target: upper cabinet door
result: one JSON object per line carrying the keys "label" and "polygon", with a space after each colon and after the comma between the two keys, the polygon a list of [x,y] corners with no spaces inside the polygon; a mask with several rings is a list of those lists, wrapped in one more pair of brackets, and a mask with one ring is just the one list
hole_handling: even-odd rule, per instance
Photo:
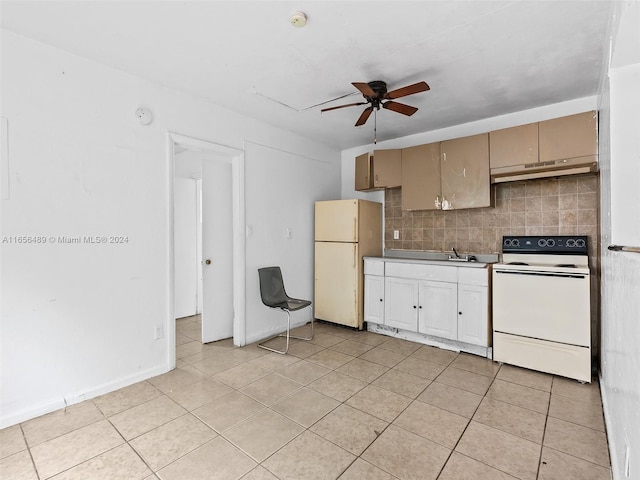
{"label": "upper cabinet door", "polygon": [[491,169],[519,165],[529,164],[538,162],[538,123],[533,123],[515,127],[489,132],[490,150],[490,165]]}
{"label": "upper cabinet door", "polygon": [[440,142],[402,149],[402,210],[436,210],[436,200],[441,197],[440,164]]}
{"label": "upper cabinet door", "polygon": [[346,200],[320,201],[315,203],[315,240],[329,242],[358,242],[358,200],[350,199]]}
{"label": "upper cabinet door", "polygon": [[370,154],[368,152],[356,157],[355,162],[355,191],[365,191],[373,188],[372,167]]}
{"label": "upper cabinet door", "polygon": [[489,163],[489,133],[471,136],[441,142],[441,183],[443,199],[442,209],[459,209],[483,207],[491,206],[490,170]]}
{"label": "upper cabinet door", "polygon": [[397,187],[401,185],[402,177],[401,173],[402,169],[401,159],[402,153],[402,149],[391,149],[389,150],[374,150],[373,159],[373,187],[378,188]]}
{"label": "upper cabinet door", "polygon": [[541,162],[574,158],[579,157],[591,157],[598,154],[597,143],[597,118],[595,110],[583,113],[544,121],[539,123],[539,156]]}

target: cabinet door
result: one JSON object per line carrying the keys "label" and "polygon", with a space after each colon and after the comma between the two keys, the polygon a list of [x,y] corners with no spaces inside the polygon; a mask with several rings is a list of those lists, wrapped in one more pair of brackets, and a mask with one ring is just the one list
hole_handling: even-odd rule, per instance
{"label": "cabinet door", "polygon": [[452,283],[425,281],[420,281],[419,290],[419,297],[420,299],[418,332],[426,334],[456,340],[457,338],[457,283]]}
{"label": "cabinet door", "polygon": [[417,331],[418,291],[418,281],[409,279],[389,277],[385,277],[384,315],[385,325],[402,329],[414,332]]}
{"label": "cabinet door", "polygon": [[489,346],[488,304],[488,287],[482,286],[458,284],[458,340],[470,344],[484,346]]}
{"label": "cabinet door", "polygon": [[384,276],[366,275],[364,277],[364,321],[380,324],[384,323]]}
{"label": "cabinet door", "polygon": [[373,154],[373,186],[376,188],[397,187],[401,185],[402,180],[401,175],[402,168],[401,159],[402,150],[398,149],[390,149],[388,150],[375,150]]}
{"label": "cabinet door", "polygon": [[402,210],[436,210],[436,199],[441,196],[440,167],[440,142],[402,149]]}
{"label": "cabinet door", "polygon": [[450,140],[441,142],[441,180],[443,200],[443,210],[448,203],[449,208],[454,209],[474,208],[491,206],[490,172],[489,163],[489,135],[487,133],[478,135]]}
{"label": "cabinet door", "polygon": [[538,123],[534,123],[490,132],[489,135],[490,149],[490,169],[511,166],[529,164],[538,162]]}
{"label": "cabinet door", "polygon": [[540,162],[582,157],[588,157],[585,161],[595,161],[592,157],[598,154],[597,147],[597,120],[595,111],[593,111],[545,121],[539,123],[539,138]]}
{"label": "cabinet door", "polygon": [[371,174],[371,159],[369,153],[364,153],[364,154],[357,156],[355,160],[355,190],[358,191],[368,190],[373,188],[373,184]]}

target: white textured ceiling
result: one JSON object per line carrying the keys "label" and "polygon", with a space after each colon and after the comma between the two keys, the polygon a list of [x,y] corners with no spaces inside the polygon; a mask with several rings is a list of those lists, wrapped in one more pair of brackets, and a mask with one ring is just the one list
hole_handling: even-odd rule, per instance
{"label": "white textured ceiling", "polygon": [[[358,106],[320,114],[320,108],[364,100],[350,82],[387,81],[390,90],[424,80],[432,90],[397,100],[420,108],[411,118],[384,109],[377,113],[377,137],[379,141],[596,94],[608,50],[607,36],[613,1],[552,0],[492,1],[261,1],[257,2],[237,1],[69,1],[1,1],[1,27],[161,84],[203,97],[228,108],[341,149],[373,142],[373,114],[365,126],[353,127],[363,108]],[[289,16],[300,9],[309,17],[305,28],[293,28]],[[316,108],[320,103],[351,93],[355,94]]]}

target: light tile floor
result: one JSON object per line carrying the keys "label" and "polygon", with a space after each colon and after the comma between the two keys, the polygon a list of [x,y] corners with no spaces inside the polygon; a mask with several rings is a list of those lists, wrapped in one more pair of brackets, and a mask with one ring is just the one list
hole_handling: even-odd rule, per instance
{"label": "light tile floor", "polygon": [[314,342],[295,342],[285,357],[255,347],[234,348],[229,340],[201,345],[198,316],[177,321],[177,370],[0,431],[0,478],[5,479],[62,479],[265,480],[348,480],[435,479],[610,480],[611,472],[598,383],[583,385],[575,381],[496,363],[476,356],[452,352],[384,336],[317,323]]}

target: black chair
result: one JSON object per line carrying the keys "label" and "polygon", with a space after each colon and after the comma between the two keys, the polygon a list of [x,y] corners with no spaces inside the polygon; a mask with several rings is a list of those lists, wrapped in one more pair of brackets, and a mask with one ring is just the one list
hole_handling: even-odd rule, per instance
{"label": "black chair", "polygon": [[[273,309],[278,309],[287,313],[287,327],[286,332],[275,336],[258,345],[258,347],[280,354],[286,354],[289,348],[290,338],[309,341],[313,339],[313,314],[311,320],[311,336],[307,338],[294,336],[290,336],[290,313],[307,307],[311,305],[311,301],[293,298],[288,296],[285,290],[280,267],[275,266],[258,269],[260,284],[260,291],[263,304]],[[276,337],[286,337],[286,346],[285,350],[278,350],[267,346],[264,344]]]}

